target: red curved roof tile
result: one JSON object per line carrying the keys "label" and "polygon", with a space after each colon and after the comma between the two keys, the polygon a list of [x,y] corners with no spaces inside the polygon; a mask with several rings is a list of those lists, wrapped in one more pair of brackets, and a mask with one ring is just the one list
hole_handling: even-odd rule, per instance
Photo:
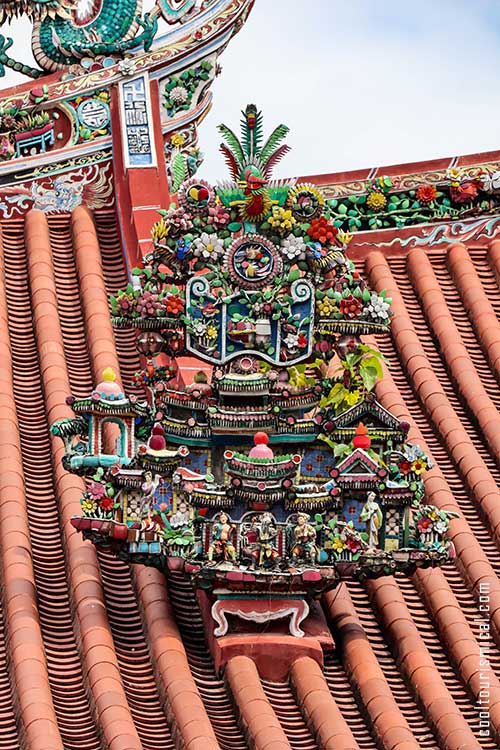
{"label": "red curved roof tile", "polygon": [[[2,227],[5,288],[0,280],[0,359],[12,366],[0,369],[0,562],[3,585],[0,636],[0,747],[6,750],[94,750],[247,748],[348,750],[489,749],[499,745],[500,734],[500,604],[500,456],[498,379],[500,374],[500,241],[485,249],[454,244],[447,252],[413,250],[406,256],[385,257],[379,250],[367,254],[366,273],[374,289],[388,288],[395,312],[391,338],[376,342],[392,363],[376,391],[383,406],[411,424],[410,436],[433,456],[437,465],[424,479],[429,502],[462,513],[450,523],[458,564],[441,570],[419,571],[411,578],[382,579],[364,584],[351,582],[324,597],[323,603],[338,649],[326,658],[324,672],[312,658],[304,657],[294,663],[287,683],[263,681],[247,656],[230,658],[224,676],[217,674],[206,644],[203,622],[193,590],[181,576],[173,574],[167,583],[158,571],[137,566],[130,568],[84,543],[68,521],[80,503],[81,480],[64,472],[60,463],[62,448],[48,436],[48,423],[70,415],[65,395],[90,392],[95,376],[110,364],[127,384],[139,365],[131,331],[111,329],[106,296],[127,281],[114,215],[78,209],[69,217],[30,212],[25,222],[8,222]],[[479,596],[489,586],[491,630],[490,737],[480,733],[476,701],[483,686],[477,659],[481,640]]]}

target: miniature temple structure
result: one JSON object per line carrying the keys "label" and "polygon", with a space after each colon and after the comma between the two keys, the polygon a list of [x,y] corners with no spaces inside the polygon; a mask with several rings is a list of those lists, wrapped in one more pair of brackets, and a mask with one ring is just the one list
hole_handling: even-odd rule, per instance
{"label": "miniature temple structure", "polygon": [[[493,750],[500,742],[500,471],[500,151],[279,180],[273,171],[287,152],[285,125],[267,134],[257,105],[246,106],[238,129],[220,125],[228,176],[216,185],[200,177],[199,127],[209,111],[221,56],[250,19],[260,43],[246,63],[274,54],[271,24],[260,28],[253,0],[156,0],[143,10],[141,0],[3,0],[0,21],[31,20],[34,63],[22,62],[6,25],[0,38],[0,77],[8,70],[31,78],[3,90],[0,105],[0,743],[2,750],[460,750]],[[278,68],[264,68],[262,86],[272,83],[280,98]],[[487,712],[484,700],[483,654],[490,656]],[[264,14],[273,3],[256,0]]]}
{"label": "miniature temple structure", "polygon": [[[421,474],[432,464],[423,451],[407,442],[408,424],[400,421],[378,403],[372,390],[383,373],[383,355],[362,337],[389,331],[391,299],[370,289],[346,254],[351,237],[332,222],[330,205],[314,184],[272,180],[272,167],[289,149],[282,142],[289,130],[281,124],[264,142],[262,114],[251,104],[243,112],[241,140],[226,125],[220,128],[231,179],[215,187],[195,177],[181,184],[177,198],[152,227],[153,249],[133,271],[131,283],[109,299],[115,327],[137,329],[137,347],[144,359],[144,369],[134,379],[143,386],[144,398],[127,397],[109,370],[88,399],[68,399],[76,418],[53,424],[52,432],[66,440],[65,467],[86,476],[89,485],[82,501],[82,514],[71,521],[87,538],[124,559],[184,573],[196,587],[215,661],[222,667],[235,645],[262,631],[268,639],[287,632],[296,638],[315,638],[321,616],[309,609],[318,597],[347,577],[370,578],[444,564],[454,555],[446,534],[452,513],[425,505]],[[180,382],[180,358],[192,361],[192,382]],[[118,434],[105,434],[110,423]],[[325,635],[323,648],[334,647]]]}

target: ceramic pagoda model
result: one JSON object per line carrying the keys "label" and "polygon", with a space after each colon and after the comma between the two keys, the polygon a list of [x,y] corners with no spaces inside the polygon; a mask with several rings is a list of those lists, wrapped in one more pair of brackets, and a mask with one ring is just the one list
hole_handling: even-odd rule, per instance
{"label": "ceramic pagoda model", "polygon": [[[51,431],[66,441],[65,467],[84,476],[87,483],[81,514],[72,523],[88,539],[127,560],[168,570],[182,570],[206,596],[216,637],[226,634],[231,614],[237,629],[265,627],[289,617],[291,634],[301,637],[312,600],[347,576],[373,577],[442,564],[454,553],[446,534],[451,514],[425,504],[422,473],[431,466],[428,456],[406,441],[409,424],[400,421],[379,404],[373,390],[382,373],[382,354],[362,341],[362,335],[387,333],[390,325],[390,299],[371,291],[346,255],[350,236],[339,229],[321,192],[314,185],[272,180],[272,169],[289,148],[281,143],[289,130],[282,124],[264,141],[261,113],[251,104],[243,114],[241,141],[226,125],[219,128],[226,142],[222,147],[232,179],[215,187],[194,178],[183,184],[174,202],[152,229],[153,250],[134,271],[129,286],[110,299],[114,327],[136,327],[138,348],[145,361],[135,380],[144,386],[145,398],[128,397],[110,369],[87,399],[68,398],[76,417],[54,424]],[[186,384],[188,370],[195,373]]]}

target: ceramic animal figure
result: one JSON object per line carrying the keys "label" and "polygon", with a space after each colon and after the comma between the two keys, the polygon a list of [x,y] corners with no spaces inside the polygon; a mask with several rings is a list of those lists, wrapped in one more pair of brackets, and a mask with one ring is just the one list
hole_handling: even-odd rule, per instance
{"label": "ceramic animal figure", "polygon": [[34,56],[42,71],[15,61],[6,54],[14,40],[0,35],[0,76],[5,73],[6,66],[32,77],[38,77],[79,62],[84,57],[94,57],[98,55],[118,55],[139,46],[149,49],[158,27],[159,8],[141,17],[142,0],[104,0],[100,3],[94,3],[89,0],[39,0],[22,4],[15,0],[0,3],[0,23],[22,11],[33,20],[32,47]]}

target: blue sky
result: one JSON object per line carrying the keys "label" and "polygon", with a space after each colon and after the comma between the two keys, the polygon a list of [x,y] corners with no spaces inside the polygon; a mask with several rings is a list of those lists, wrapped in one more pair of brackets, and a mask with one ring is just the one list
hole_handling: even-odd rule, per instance
{"label": "blue sky", "polygon": [[[289,142],[294,149],[278,168],[278,176],[293,176],[329,172],[500,149],[500,8],[497,0],[420,0],[414,3],[387,0],[257,0],[246,25],[221,57],[223,72],[213,86],[214,108],[200,128],[200,144],[206,156],[200,175],[214,180],[227,174],[218,150],[219,138],[215,125],[223,121],[237,129],[240,111],[247,102],[255,102],[264,112],[266,130],[283,121],[291,127]],[[11,56],[27,59],[28,24],[17,21],[3,32],[17,38]]]}

